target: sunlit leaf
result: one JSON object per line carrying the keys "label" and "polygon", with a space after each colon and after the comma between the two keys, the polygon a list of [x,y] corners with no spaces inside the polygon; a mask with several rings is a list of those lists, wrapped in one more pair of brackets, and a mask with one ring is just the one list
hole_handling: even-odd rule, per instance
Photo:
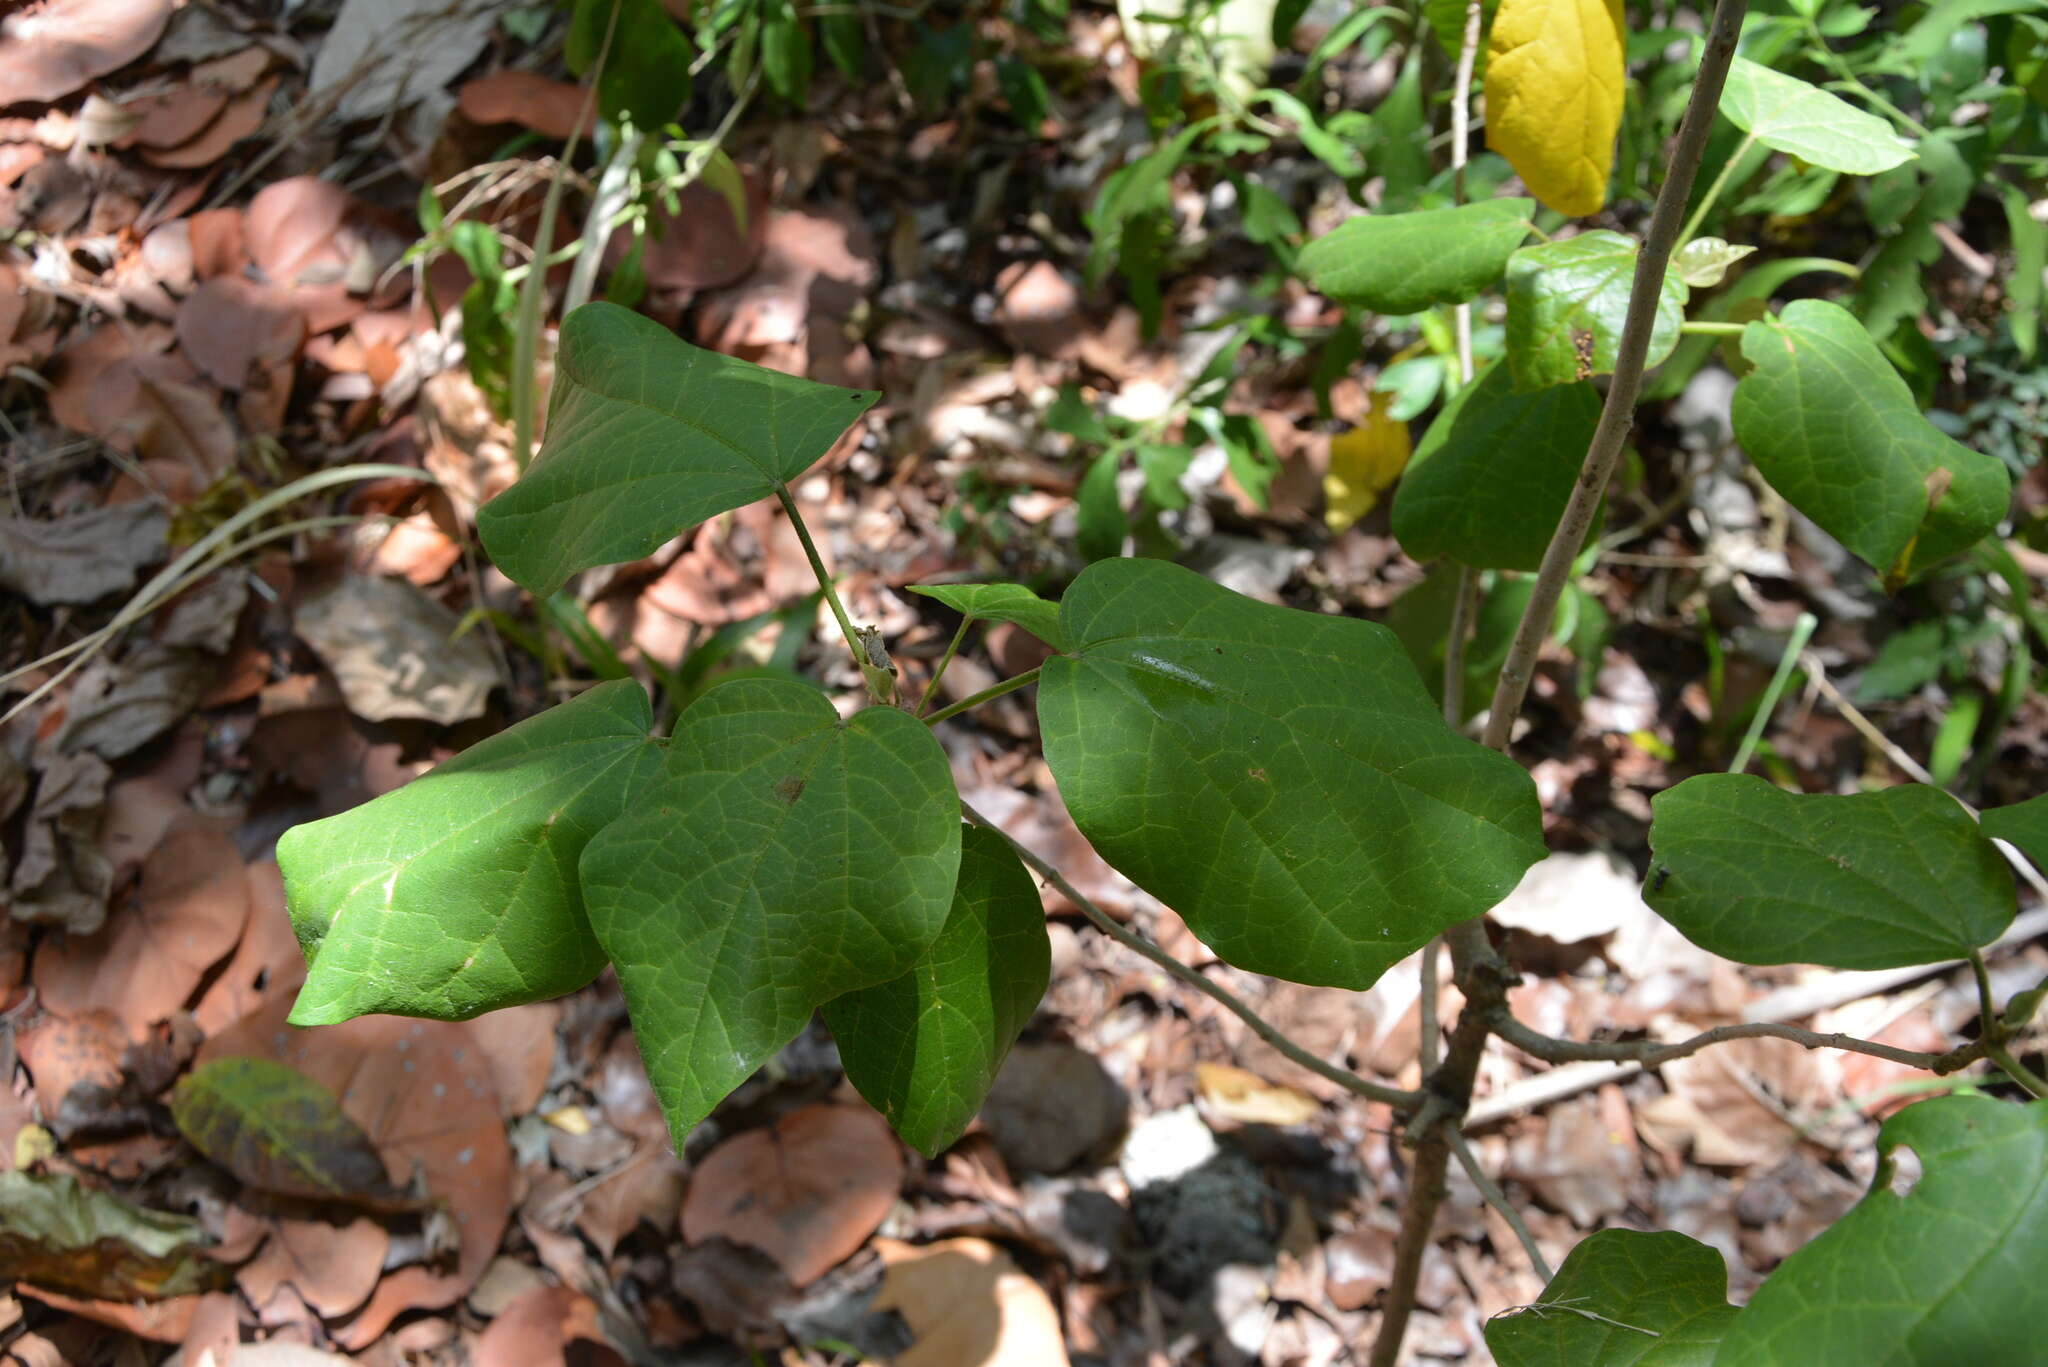
{"label": "sunlit leaf", "polygon": [[1624,100],[1626,31],[1620,0],[1501,0],[1489,31],[1486,87],[1486,136],[1489,147],[1507,158],[1534,196],[1559,213],[1580,217],[1598,211],[1605,201]]}

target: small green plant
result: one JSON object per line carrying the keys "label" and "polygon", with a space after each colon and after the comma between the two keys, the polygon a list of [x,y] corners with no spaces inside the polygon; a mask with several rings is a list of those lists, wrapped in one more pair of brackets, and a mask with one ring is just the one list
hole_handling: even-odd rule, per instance
{"label": "small green plant", "polygon": [[[700,350],[616,304],[587,304],[564,323],[547,438],[525,477],[480,512],[483,543],[504,571],[545,602],[582,569],[641,556],[701,520],[773,496],[792,518],[871,700],[845,717],[819,688],[790,677],[736,677],[701,689],[661,737],[637,683],[605,681],[366,806],[286,833],[279,847],[292,918],[312,965],[292,1018],[310,1025],[377,1011],[457,1019],[578,989],[611,963],[677,1142],[822,1010],[853,1083],[919,1151],[934,1155],[962,1133],[1046,985],[1050,959],[1034,875],[1058,886],[1102,931],[1216,998],[1290,1057],[1400,1114],[1415,1152],[1375,1364],[1396,1360],[1450,1161],[1477,1168],[1459,1130],[1482,1051],[1497,1037],[1541,1059],[1670,1061],[1727,1039],[1764,1036],[1867,1053],[1947,1076],[1982,1060],[2038,1099],[2048,1086],[2010,1051],[2043,990],[1995,1003],[1981,954],[2015,916],[2014,876],[1995,839],[2048,864],[2048,796],[1975,814],[1927,784],[1847,796],[1794,794],[1742,773],[1691,777],[1655,798],[1646,901],[1691,940],[1739,962],[1867,969],[1970,960],[1983,990],[1978,1036],[1940,1055],[1772,1024],[1723,1027],[1680,1042],[1552,1039],[1517,1020],[1482,918],[1546,852],[1536,786],[1506,752],[1540,643],[1552,632],[1620,457],[1647,367],[1673,354],[1688,331],[1740,343],[1734,428],[1763,477],[1896,591],[1974,549],[2007,513],[2009,471],[1932,426],[1862,320],[1837,304],[1807,299],[1744,322],[1686,320],[1693,293],[1720,279],[1721,247],[1680,249],[1690,190],[1719,109],[1747,119],[1747,137],[1850,176],[1913,150],[1829,93],[1777,74],[1765,105],[1722,104],[1745,4],[1720,0],[1644,241],[1601,229],[1532,244],[1535,200],[1507,198],[1357,218],[1301,254],[1319,288],[1366,311],[1404,314],[1505,294],[1505,357],[1458,391],[1418,453],[1393,509],[1402,542],[1473,575],[1518,570],[1519,617],[1498,658],[1482,742],[1451,723],[1390,629],[1259,603],[1164,561],[1104,555],[1050,602],[1015,584],[931,586],[969,621],[1010,621],[1053,649],[1044,665],[928,715],[900,696],[889,654],[841,605],[788,490],[875,400]],[[1958,1094],[1912,1104],[1883,1127],[1878,1181],[1838,1225],[1784,1261],[1745,1308],[1728,1304],[1721,1254],[1681,1234],[1604,1230],[1574,1248],[1537,1303],[1493,1320],[1486,1337],[1502,1364],[1927,1364],[2031,1361],[2048,1245],[2048,1106]],[[1425,1084],[1411,1092],[1374,1083],[1305,1053],[1212,982],[1114,921],[960,799],[933,725],[1032,683],[1048,765],[1078,828],[1107,861],[1168,904],[1229,964],[1301,983],[1360,989],[1441,936],[1466,1002],[1445,1046],[1428,1031]],[[1620,14],[1603,0],[1503,0],[1494,19],[1494,110],[1572,77],[1551,27]],[[1593,182],[1573,153],[1537,145],[1521,175],[1539,194],[1582,206]],[[1089,439],[1144,462],[1143,434],[1105,427]],[[1445,649],[1445,680],[1466,677],[1464,614]],[[1491,1191],[1503,1214],[1544,1266],[1515,1209]],[[1533,42],[1551,66],[1506,60]]]}

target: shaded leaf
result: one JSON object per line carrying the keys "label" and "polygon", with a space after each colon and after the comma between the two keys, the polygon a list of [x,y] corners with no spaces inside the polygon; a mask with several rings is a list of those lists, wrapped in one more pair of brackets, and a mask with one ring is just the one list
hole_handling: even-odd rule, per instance
{"label": "shaded leaf", "polygon": [[1377,402],[1354,429],[1331,437],[1328,469],[1324,476],[1325,520],[1331,531],[1341,533],[1372,511],[1387,487],[1400,478],[1410,462],[1411,440],[1406,422],[1395,416],[1392,403]]}
{"label": "shaded leaf", "polygon": [[1764,964],[1803,962],[1848,969],[1894,967],[1959,958],[1998,937],[2015,914],[2015,896],[2009,867],[1958,803],[1940,790],[1916,784],[1849,796],[1792,794],[1751,776],[1708,774],[1689,779],[1654,797],[1650,840],[1656,863],[1645,900],[1695,944],[1741,963]]}
{"label": "shaded leaf", "polygon": [[550,596],[577,570],[645,556],[677,533],[715,515],[767,497],[816,462],[879,395],[825,386],[691,346],[656,322],[600,301],[578,308],[563,325],[545,442],[520,482],[479,509],[478,526],[488,551],[506,573],[536,594]]}
{"label": "shaded leaf", "polygon": [[660,771],[660,750],[650,742],[651,707],[639,683],[623,680],[598,686],[471,748],[412,783],[344,813],[288,830],[278,845],[293,922],[311,969],[290,1017],[296,1025],[327,1024],[373,1011],[456,1020],[577,990],[603,970],[605,957],[587,923],[575,871],[586,842],[627,809]]}
{"label": "shaded leaf", "polygon": [[1180,912],[1198,937],[1239,967],[1312,984],[1364,987],[1444,927],[1483,913],[1544,853],[1534,787],[1513,761],[1464,739],[1444,724],[1393,634],[1379,625],[1259,604],[1177,566],[1150,560],[1112,560],[1088,567],[1061,600],[1061,622],[1071,651],[1044,664],[1038,704],[1047,757],[1076,825],[1109,862]]}
{"label": "shaded leaf", "polygon": [[935,599],[971,618],[1008,622],[1020,627],[1056,649],[1062,648],[1056,603],[1048,602],[1021,585],[998,583],[994,584],[942,584],[909,586],[909,592]]}
{"label": "shaded leaf", "polygon": [[333,1094],[283,1063],[252,1056],[216,1059],[197,1068],[174,1089],[170,1103],[174,1121],[189,1143],[249,1186],[281,1195],[388,1205],[403,1199],[388,1181],[384,1163],[361,1128],[345,1114]]}
{"label": "shaded leaf", "polygon": [[1677,1232],[1607,1229],[1589,1235],[1574,1247],[1537,1302],[1493,1316],[1485,1326],[1485,1339],[1501,1367],[1708,1367],[1738,1308],[1727,1302],[1727,1268],[1719,1250]]}
{"label": "shaded leaf", "polygon": [[959,807],[944,752],[927,728],[896,708],[871,707],[844,721],[818,690],[791,680],[733,680],[710,688],[679,718],[660,779],[628,813],[591,840],[581,859],[581,879],[593,929],[619,973],[645,1063],[678,1143],[722,1098],[799,1031],[817,1006],[845,993],[885,982],[906,972],[938,935],[951,907],[960,849]]}
{"label": "shaded leaf", "polygon": [[1500,279],[1509,257],[1528,235],[1534,202],[1525,198],[1500,198],[1452,209],[1354,216],[1301,250],[1298,266],[1317,291],[1342,302],[1386,314],[1410,314],[1432,305],[1466,302]]}
{"label": "shaded leaf", "polygon": [[1886,121],[1800,79],[1776,71],[1738,56],[1729,70],[1720,111],[1764,145],[1796,157],[1809,164],[1844,173],[1871,176],[1915,157],[1912,145],[1897,135]]}
{"label": "shaded leaf", "polygon": [[[1730,1329],[1714,1367],[1788,1367],[1841,1362],[1941,1367],[1961,1363],[2018,1367],[2038,1359],[2040,1272],[2048,1263],[2048,1105],[2013,1105],[1983,1097],[1951,1096],[1915,1104],[1887,1121],[1877,1141],[1882,1160],[1869,1193],[1837,1223],[1785,1260],[1757,1291]],[[1902,1149],[1917,1158],[1920,1174],[1903,1194],[1895,1180]]]}
{"label": "shaded leaf", "polygon": [[0,1172],[0,1280],[19,1281],[83,1297],[127,1300],[168,1298],[222,1286],[228,1279],[228,1269],[201,1256],[207,1238],[199,1222],[190,1217],[140,1208],[110,1194],[83,1186],[69,1174],[37,1175],[13,1170]]}
{"label": "shaded leaf", "polygon": [[2016,804],[1982,810],[1980,815],[1981,827],[1985,835],[2010,842],[2035,863],[2037,868],[2048,868],[2048,793]]}
{"label": "shaded leaf", "polygon": [[132,588],[140,569],[164,558],[169,520],[162,508],[148,500],[134,500],[59,519],[0,518],[0,586],[40,605],[81,605]]}
{"label": "shaded leaf", "polygon": [[1490,148],[1507,158],[1531,192],[1548,207],[1573,217],[1594,213],[1604,205],[1624,99],[1626,30],[1620,0],[1501,0],[1488,35],[1486,139]]}
{"label": "shaded leaf", "polygon": [[[596,73],[600,110],[606,119],[616,122],[626,119],[643,132],[653,130],[673,119],[690,92],[690,65],[695,53],[691,43],[658,0],[577,0],[564,53],[572,74],[587,77],[603,52],[604,64]],[[604,46],[609,31],[610,47]]]}
{"label": "shaded leaf", "polygon": [[[1635,239],[1604,229],[1517,250],[1507,265],[1507,351],[1517,386],[1524,390],[1612,373],[1618,353],[1640,250]],[[1690,290],[1675,270],[1667,266],[1657,302],[1645,366],[1654,367],[1677,345]]]}
{"label": "shaded leaf", "polygon": [[1888,587],[1896,588],[1940,561],[1969,548],[1992,531],[2008,509],[2011,480],[2002,461],[1964,446],[1937,430],[1919,410],[1910,390],[1857,320],[1837,304],[1800,299],[1778,317],[1750,323],[1742,335],[1743,354],[1755,367],[1736,387],[1732,418],[1737,438],[1775,490],[1883,575]]}
{"label": "shaded leaf", "polygon": [[1477,568],[1533,570],[1539,565],[1583,464],[1599,417],[1600,399],[1589,383],[1573,383],[1517,393],[1509,366],[1497,363],[1453,398],[1427,431],[1395,498],[1392,528],[1408,554],[1421,561],[1444,555]]}
{"label": "shaded leaf", "polygon": [[838,1043],[848,1079],[911,1146],[930,1157],[951,1145],[974,1119],[1008,1051],[1029,1020],[1049,982],[1050,954],[1044,910],[1035,882],[1003,837],[980,826],[963,831],[960,868],[951,909],[939,935],[907,972],[892,980],[827,1002],[822,1012]]}

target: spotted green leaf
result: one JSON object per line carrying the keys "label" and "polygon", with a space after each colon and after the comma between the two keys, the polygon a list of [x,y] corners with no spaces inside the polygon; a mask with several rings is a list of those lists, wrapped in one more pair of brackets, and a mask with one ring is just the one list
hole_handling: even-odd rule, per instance
{"label": "spotted green leaf", "polygon": [[277,851],[293,925],[311,966],[290,1018],[295,1025],[327,1024],[374,1012],[460,1020],[497,1008],[559,996],[583,986],[602,970],[605,960],[585,918],[575,870],[586,841],[629,806],[658,771],[661,756],[649,738],[650,706],[639,684],[625,679],[596,687],[465,751],[414,782],[342,814],[292,828],[280,839]]}
{"label": "spotted green leaf", "polygon": [[1070,651],[1045,663],[1038,704],[1047,760],[1078,827],[1108,861],[1176,910],[1204,942],[1239,967],[1307,983],[1363,988],[1443,928],[1487,911],[1544,852],[1536,792],[1521,767],[1446,727],[1392,632],[1375,624],[1260,604],[1164,561],[1124,559],[1096,563],[1080,575],[1061,600],[1061,626]]}
{"label": "spotted green leaf", "polygon": [[963,831],[958,882],[944,928],[908,971],[887,982],[848,994],[826,1004],[822,1012],[838,1043],[848,1079],[912,1146],[931,1157],[952,1144],[974,1118],[1012,1044],[1028,1022],[1049,981],[1050,951],[1042,902],[1032,877],[1002,836],[979,826]]}
{"label": "spotted green leaf", "polygon": [[1451,209],[1354,216],[1303,249],[1299,267],[1317,290],[1334,299],[1385,314],[1410,314],[1432,305],[1466,302],[1500,280],[1510,255],[1528,237],[1535,201],[1525,198],[1499,198]]}
{"label": "spotted green leaf", "polygon": [[617,968],[643,1059],[678,1144],[719,1101],[800,1031],[814,1009],[837,996],[890,981],[907,972],[943,930],[952,902],[960,855],[960,811],[944,752],[925,726],[895,708],[871,707],[844,720],[816,688],[790,680],[747,678],[712,686],[679,718],[660,777],[629,812],[590,842],[581,861],[582,884],[596,936]]}
{"label": "spotted green leaf", "polygon": [[[1604,228],[1517,250],[1506,263],[1507,351],[1517,387],[1526,390],[1612,373],[1626,317],[1639,250],[1636,240]],[[1678,272],[1667,266],[1659,293],[1645,366],[1658,365],[1676,347],[1690,290]]]}
{"label": "spotted green leaf", "polygon": [[1887,586],[1895,589],[1946,558],[1966,550],[1992,531],[2008,509],[2011,481],[2002,461],[1964,446],[1937,430],[1919,410],[1910,390],[1854,316],[1836,304],[1800,299],[1778,316],[1750,323],[1742,335],[1742,354],[1755,368],[1738,383],[1733,401],[1734,433],[1773,489],[1882,574]]}
{"label": "spotted green leaf", "polygon": [[479,510],[478,530],[491,557],[510,577],[539,596],[549,596],[580,569],[644,557],[676,534],[711,517],[770,495],[819,460],[879,395],[828,386],[691,346],[660,324],[613,304],[598,301],[575,310],[563,324],[545,442],[519,481]]}
{"label": "spotted green leaf", "polygon": [[1727,1300],[1727,1269],[1720,1251],[1680,1233],[1611,1229],[1590,1234],[1573,1248],[1536,1303],[1504,1312],[1488,1320],[1483,1334],[1500,1367],[1710,1367],[1717,1346],[1739,1312]]}
{"label": "spotted green leaf", "polygon": [[2008,866],[1958,803],[1935,787],[1910,785],[1850,796],[1793,794],[1748,775],[1701,775],[1655,796],[1649,837],[1655,861],[1646,896],[1650,906],[1696,944],[1730,959],[1753,964],[1812,963],[1847,969],[1896,967],[1958,958],[1999,936],[2015,914],[2015,894]]}

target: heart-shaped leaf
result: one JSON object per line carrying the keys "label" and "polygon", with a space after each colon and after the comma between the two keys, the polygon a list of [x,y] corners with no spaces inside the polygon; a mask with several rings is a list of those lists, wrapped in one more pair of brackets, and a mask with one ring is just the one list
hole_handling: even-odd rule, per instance
{"label": "heart-shaped leaf", "polygon": [[1204,942],[1239,967],[1307,983],[1362,988],[1445,927],[1486,912],[1544,852],[1536,790],[1521,767],[1446,727],[1392,632],[1375,624],[1261,604],[1163,561],[1127,559],[1101,562],[1082,572],[1061,600],[1061,623],[1070,651],[1043,666],[1038,707],[1048,761],[1076,824],[1107,860],[1176,910]]}
{"label": "heart-shaped leaf", "polygon": [[713,686],[678,719],[661,777],[628,814],[598,835],[584,851],[580,869],[592,927],[618,971],[643,1057],[678,1144],[719,1101],[800,1031],[814,1009],[836,996],[896,979],[914,965],[947,922],[960,856],[960,811],[945,753],[927,728],[897,708],[871,707],[843,721],[823,693],[794,681],[748,677]]}
{"label": "heart-shaped leaf", "polygon": [[1043,906],[1035,882],[1004,838],[983,827],[963,831],[958,881],[944,929],[907,972],[885,983],[850,993],[824,1005],[823,1014],[837,1041],[848,1079],[911,1146],[930,1157],[950,1146],[974,1119],[1004,1059],[1044,994],[1050,974],[1050,949]]}
{"label": "heart-shaped leaf", "polygon": [[1993,530],[2009,508],[2010,478],[2002,461],[1964,446],[1938,431],[1919,410],[1910,390],[1854,316],[1834,303],[1802,299],[1789,305],[1780,317],[1750,323],[1742,335],[1742,355],[1756,367],[1736,386],[1732,419],[1737,438],[1775,490],[1898,587],[1940,561],[1969,548]]}
{"label": "heart-shaped leaf", "polygon": [[1495,364],[1475,383],[1460,391],[1431,425],[1404,476],[1393,507],[1393,529],[1407,554],[1422,561],[1445,555],[1473,567],[1532,570],[1538,567],[1585,459],[1599,415],[1600,401],[1590,384],[1574,383],[1518,393],[1507,365]]}
{"label": "heart-shaped leaf", "polygon": [[560,996],[583,986],[602,970],[605,958],[584,917],[576,864],[589,837],[628,808],[659,771],[660,753],[649,738],[650,706],[640,685],[623,679],[598,686],[465,751],[412,783],[342,814],[292,828],[280,839],[277,853],[293,924],[311,965],[290,1019],[297,1025],[329,1024],[376,1011],[459,1021],[496,1008]]}
{"label": "heart-shaped leaf", "polygon": [[1526,198],[1500,198],[1451,209],[1354,216],[1301,250],[1299,268],[1319,293],[1382,314],[1410,314],[1433,305],[1466,302],[1501,279],[1509,257],[1528,235],[1535,202]]}
{"label": "heart-shaped leaf", "polygon": [[1494,1315],[1484,1326],[1485,1340],[1501,1367],[1705,1367],[1739,1311],[1727,1301],[1727,1269],[1721,1252],[1678,1232],[1611,1229],[1590,1234],[1573,1248],[1536,1303]]}
{"label": "heart-shaped leaf", "polygon": [[815,463],[879,395],[828,386],[691,346],[653,320],[599,301],[576,309],[563,324],[545,442],[520,481],[479,510],[478,527],[486,549],[503,572],[539,596],[549,596],[580,569],[644,557],[683,529],[771,494]]}
{"label": "heart-shaped leaf", "polygon": [[1758,142],[1815,166],[1848,174],[1871,175],[1901,164],[1917,155],[1911,144],[1899,137],[1885,120],[1859,110],[1839,97],[1798,79],[1738,56],[1730,68],[1720,108],[1730,121],[1754,136]]}
{"label": "heart-shaped leaf", "polygon": [[1056,649],[1061,648],[1057,604],[1045,600],[1021,585],[997,583],[993,584],[943,584],[910,586],[910,592],[935,599],[968,617],[1013,623]]}
{"label": "heart-shaped leaf", "polygon": [[[1639,249],[1635,239],[1604,229],[1517,250],[1507,264],[1507,350],[1517,386],[1525,390],[1612,373],[1627,314]],[[1668,356],[1678,342],[1690,291],[1681,276],[1667,265],[1658,297],[1645,365],[1652,368]]]}
{"label": "heart-shaped leaf", "polygon": [[2015,915],[2015,895],[2008,866],[1959,804],[1938,789],[1916,784],[1849,796],[1792,794],[1752,776],[1710,774],[1693,777],[1654,797],[1650,840],[1655,860],[1646,897],[1650,905],[1694,943],[1725,957],[1752,964],[1804,962],[1854,970],[1893,967],[1957,959],[1998,937]]}
{"label": "heart-shaped leaf", "polygon": [[1620,0],[1501,0],[1487,37],[1487,145],[1507,159],[1537,199],[1560,213],[1579,217],[1597,212],[1605,202],[1625,95],[1626,28]]}
{"label": "heart-shaped leaf", "polygon": [[[2048,1266],[2048,1105],[2014,1105],[1983,1097],[1951,1096],[1913,1105],[1887,1121],[1879,1135],[1880,1167],[1869,1192],[1842,1219],[1782,1262],[1733,1322],[1713,1367],[1811,1367],[1815,1364],[1897,1364],[1902,1367],[2019,1365],[2039,1361],[2042,1269]],[[1897,1163],[1902,1148],[1918,1159],[1919,1174],[1906,1191]]]}

